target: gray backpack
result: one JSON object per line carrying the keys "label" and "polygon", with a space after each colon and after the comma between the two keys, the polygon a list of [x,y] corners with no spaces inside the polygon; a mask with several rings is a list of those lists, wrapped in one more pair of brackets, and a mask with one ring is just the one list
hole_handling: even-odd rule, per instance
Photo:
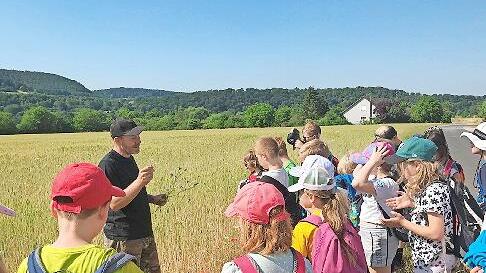
{"label": "gray backpack", "polygon": [[[136,261],[135,257],[129,254],[121,252],[114,255],[105,261],[94,273],[113,273],[122,267],[127,263],[131,261]],[[42,263],[40,256],[40,248],[36,248],[28,257],[28,273],[48,273]],[[64,272],[62,271],[57,271],[53,273],[60,272]],[[82,273],[88,273],[87,271]]]}

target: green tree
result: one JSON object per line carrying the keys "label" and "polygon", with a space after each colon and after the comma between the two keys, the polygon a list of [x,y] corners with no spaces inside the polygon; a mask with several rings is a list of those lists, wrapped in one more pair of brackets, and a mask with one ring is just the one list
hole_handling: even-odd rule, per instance
{"label": "green tree", "polygon": [[73,125],[75,130],[81,132],[90,132],[103,131],[108,129],[110,125],[106,116],[103,112],[87,108],[79,108],[74,114],[73,121]]}
{"label": "green tree", "polygon": [[203,121],[203,128],[208,129],[221,129],[225,128],[226,122],[229,118],[231,114],[228,112],[223,112],[221,113],[214,113],[210,115],[204,120]]}
{"label": "green tree", "polygon": [[190,130],[194,129],[198,129],[202,128],[202,121],[209,116],[209,111],[202,107],[187,107],[187,108],[176,111],[174,118],[177,125],[176,129]]}
{"label": "green tree", "polygon": [[274,118],[274,124],[277,126],[288,126],[289,122],[291,118],[292,112],[292,108],[286,105],[282,105],[284,106],[280,106],[276,111],[275,109]]}
{"label": "green tree", "polygon": [[266,103],[255,103],[247,108],[244,112],[244,120],[247,127],[268,127],[272,125],[273,121],[273,117],[274,109],[270,104]]}
{"label": "green tree", "polygon": [[317,119],[322,118],[329,109],[327,102],[325,101],[323,97],[319,96],[318,92],[312,87],[310,87],[305,91],[302,102],[302,106],[304,117],[304,119],[319,120]]}
{"label": "green tree", "polygon": [[238,112],[234,114],[231,114],[225,122],[224,127],[227,128],[241,128],[245,127],[245,124],[244,115],[242,112]]}
{"label": "green tree", "polygon": [[428,122],[440,122],[443,120],[443,116],[444,112],[441,104],[438,100],[430,96],[422,96],[417,102],[416,104],[412,106],[411,111],[411,118],[413,122],[423,123]]}
{"label": "green tree", "polygon": [[479,117],[480,117],[486,120],[486,100],[485,100],[480,104],[479,108],[479,112],[478,113]]}
{"label": "green tree", "polygon": [[349,123],[345,118],[343,115],[344,111],[343,107],[338,106],[334,106],[336,107],[331,108],[325,115],[324,117],[319,120],[318,119],[318,124],[324,126],[338,125],[342,125],[349,124]]}
{"label": "green tree", "polygon": [[176,125],[173,115],[169,114],[161,117],[157,117],[140,119],[140,118],[135,121],[144,126],[145,130],[155,131],[159,131],[170,130],[175,129]]}
{"label": "green tree", "polygon": [[12,134],[16,133],[16,123],[14,118],[12,114],[8,112],[4,111],[0,111],[0,135]]}
{"label": "green tree", "polygon": [[118,117],[128,119],[133,119],[137,116],[135,112],[125,107],[121,107],[123,108],[118,109],[115,114],[117,118]]}
{"label": "green tree", "polygon": [[74,132],[74,130],[72,116],[67,113],[61,112],[55,111],[57,112],[53,112],[56,122],[56,132],[60,132],[65,133],[70,132]]}
{"label": "green tree", "polygon": [[20,121],[17,127],[20,132],[27,133],[51,133],[57,131],[57,117],[51,112],[46,108],[42,106],[37,106],[28,109],[22,116]]}

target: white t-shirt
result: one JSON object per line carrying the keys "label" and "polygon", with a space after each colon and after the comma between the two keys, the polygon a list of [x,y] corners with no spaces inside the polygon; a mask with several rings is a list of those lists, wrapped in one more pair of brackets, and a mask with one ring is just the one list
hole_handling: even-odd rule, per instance
{"label": "white t-shirt", "polygon": [[387,177],[385,178],[373,178],[368,181],[368,183],[372,183],[375,189],[376,195],[366,194],[368,193],[363,193],[363,201],[361,209],[360,218],[360,223],[366,224],[366,222],[381,225],[381,220],[384,219],[383,215],[381,211],[378,206],[378,202],[386,213],[390,215],[391,210],[385,203],[386,200],[397,196],[397,192],[399,189],[398,183],[391,178]]}
{"label": "white t-shirt", "polygon": [[289,185],[289,180],[287,172],[282,168],[281,169],[273,170],[266,171],[262,173],[262,176],[268,176],[273,178],[278,181],[287,188]]}
{"label": "white t-shirt", "polygon": [[[294,267],[293,260],[293,253],[289,250],[285,252],[276,253],[266,256],[258,254],[250,253],[250,257],[259,265],[263,272],[268,273],[284,273],[293,272]],[[224,264],[221,273],[242,273],[242,271],[237,267],[235,263],[231,261]],[[304,259],[305,263],[306,273],[313,273],[312,267],[310,263],[307,259]]]}

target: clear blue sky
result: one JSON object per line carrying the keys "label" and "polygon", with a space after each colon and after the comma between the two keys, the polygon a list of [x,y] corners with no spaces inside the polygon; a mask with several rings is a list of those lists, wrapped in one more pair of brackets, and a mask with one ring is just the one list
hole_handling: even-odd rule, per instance
{"label": "clear blue sky", "polygon": [[0,67],[5,68],[56,73],[79,81],[91,89],[125,86],[187,91],[227,88],[308,87],[380,86],[424,93],[486,94],[486,4],[482,1],[290,1],[277,0],[251,1],[212,0],[208,1],[104,1],[100,0],[60,1],[19,1],[0,1]]}

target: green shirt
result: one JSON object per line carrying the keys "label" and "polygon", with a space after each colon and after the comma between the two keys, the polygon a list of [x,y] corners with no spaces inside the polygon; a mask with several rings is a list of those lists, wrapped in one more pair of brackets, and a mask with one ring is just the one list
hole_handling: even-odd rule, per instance
{"label": "green shirt", "polygon": [[[50,245],[43,246],[40,252],[41,261],[47,272],[54,272],[62,270],[65,272],[76,272],[91,273],[96,271],[105,261],[116,253],[115,249],[107,248],[91,244],[74,248],[57,248]],[[117,273],[143,273],[134,262],[129,262],[115,272]],[[17,272],[18,273],[27,273],[27,258],[22,261]]]}
{"label": "green shirt", "polygon": [[283,167],[287,174],[288,174],[289,180],[289,186],[296,184],[298,182],[298,178],[290,175],[289,173],[292,168],[297,166],[292,160],[288,160],[284,166]]}

